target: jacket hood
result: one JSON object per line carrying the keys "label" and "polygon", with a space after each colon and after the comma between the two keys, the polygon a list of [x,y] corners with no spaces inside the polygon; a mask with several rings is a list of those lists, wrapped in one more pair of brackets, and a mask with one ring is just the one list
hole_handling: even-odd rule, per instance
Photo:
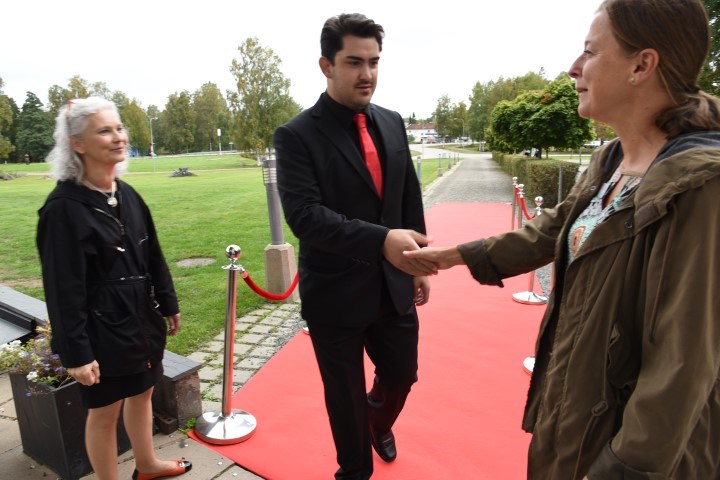
{"label": "jacket hood", "polygon": [[[65,181],[59,181],[56,186],[46,199],[45,202],[38,212],[42,212],[43,210],[49,203],[58,198],[68,198],[81,203],[92,206],[98,206],[98,200],[92,191],[82,185],[78,184],[71,180],[67,180]],[[123,182],[119,179],[116,178],[117,189],[120,191]]]}
{"label": "jacket hood", "polygon": [[688,190],[700,187],[720,174],[720,132],[694,132],[678,136],[669,140],[661,150],[648,171],[638,189],[636,200],[636,204],[641,205],[651,201],[660,212],[664,212],[672,198]]}
{"label": "jacket hood", "polygon": [[[639,206],[651,201],[660,212],[665,211],[668,203],[675,196],[690,189],[699,187],[720,174],[720,131],[703,131],[701,132],[691,132],[674,137],[667,141],[649,168],[636,193],[634,203]],[[599,154],[601,156],[600,167],[601,173],[608,176],[617,166],[623,155],[620,140],[611,141]]]}

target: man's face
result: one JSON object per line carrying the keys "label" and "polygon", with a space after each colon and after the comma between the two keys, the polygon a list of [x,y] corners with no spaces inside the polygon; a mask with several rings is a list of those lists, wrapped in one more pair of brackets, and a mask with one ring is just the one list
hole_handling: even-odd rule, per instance
{"label": "man's face", "polygon": [[377,41],[374,37],[364,38],[348,35],[343,38],[343,48],[336,53],[334,64],[324,57],[320,58],[320,66],[327,79],[327,92],[333,100],[357,112],[362,110],[370,103],[376,86],[378,73],[378,65],[380,57],[380,49]]}

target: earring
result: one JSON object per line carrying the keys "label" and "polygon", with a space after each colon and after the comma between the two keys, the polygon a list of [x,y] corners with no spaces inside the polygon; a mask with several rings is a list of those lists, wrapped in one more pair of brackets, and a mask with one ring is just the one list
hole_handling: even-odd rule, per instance
{"label": "earring", "polygon": [[636,79],[635,77],[631,77],[630,76],[629,83],[634,85],[635,83],[636,85]]}

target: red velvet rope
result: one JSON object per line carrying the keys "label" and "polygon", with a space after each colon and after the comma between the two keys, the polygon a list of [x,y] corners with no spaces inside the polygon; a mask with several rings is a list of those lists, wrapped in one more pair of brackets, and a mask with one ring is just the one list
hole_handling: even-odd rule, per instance
{"label": "red velvet rope", "polygon": [[249,287],[257,294],[269,300],[273,300],[278,301],[287,299],[292,293],[296,287],[298,283],[299,279],[299,271],[295,276],[290,286],[287,291],[281,294],[276,294],[268,292],[259,287],[250,277],[246,271],[243,271],[241,275],[244,280]]}
{"label": "red velvet rope", "polygon": [[526,220],[530,220],[534,218],[536,216],[531,216],[527,208],[524,197],[520,197],[516,190],[516,198],[517,202],[521,207]]}

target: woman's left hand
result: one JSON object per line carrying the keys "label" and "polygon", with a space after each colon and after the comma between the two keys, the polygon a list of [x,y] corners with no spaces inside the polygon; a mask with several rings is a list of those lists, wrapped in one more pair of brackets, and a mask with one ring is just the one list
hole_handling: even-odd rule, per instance
{"label": "woman's left hand", "polygon": [[178,313],[173,315],[166,317],[168,324],[168,335],[174,336],[180,331],[181,327],[181,317],[180,313]]}

